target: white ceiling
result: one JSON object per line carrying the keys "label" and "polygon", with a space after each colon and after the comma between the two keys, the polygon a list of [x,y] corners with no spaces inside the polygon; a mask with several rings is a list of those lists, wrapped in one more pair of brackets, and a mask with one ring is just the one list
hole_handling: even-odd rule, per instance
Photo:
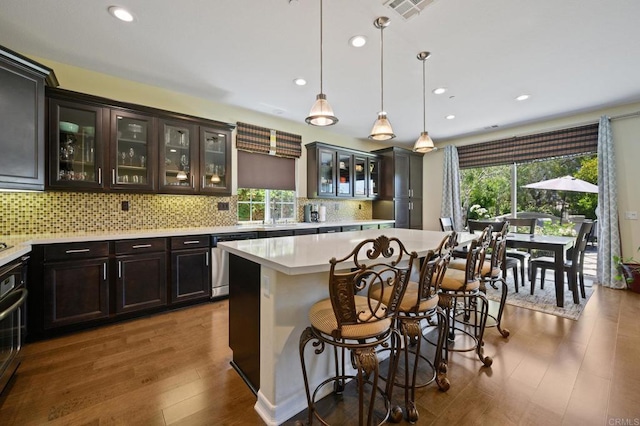
{"label": "white ceiling", "polygon": [[[448,138],[487,131],[492,126],[503,128],[640,100],[640,0],[436,0],[419,15],[407,21],[383,4],[385,0],[324,0],[324,90],[340,121],[330,131],[365,139],[380,108],[380,32],[372,23],[377,16],[390,16],[391,24],[384,32],[384,105],[397,137],[392,143],[412,145],[422,129],[422,65],[415,55],[424,49],[433,53],[427,61],[427,129],[437,143]],[[317,0],[149,0],[118,0],[117,4],[128,8],[137,16],[133,24],[122,23],[107,13],[110,0],[0,0],[0,43],[12,50],[182,92],[215,101],[303,122],[319,90],[319,4]],[[367,46],[358,49],[348,46],[349,38],[359,33],[368,37]],[[292,84],[295,77],[304,77],[310,83],[303,88]],[[444,95],[435,96],[430,90],[442,86],[449,89]],[[520,103],[513,99],[526,92],[532,98]],[[455,120],[445,120],[447,114],[456,114]]]}

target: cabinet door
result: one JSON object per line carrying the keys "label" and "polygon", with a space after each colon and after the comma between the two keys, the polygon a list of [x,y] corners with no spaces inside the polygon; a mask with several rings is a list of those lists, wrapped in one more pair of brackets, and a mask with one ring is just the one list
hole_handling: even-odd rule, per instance
{"label": "cabinet door", "polygon": [[112,109],[111,114],[110,159],[110,187],[114,189],[152,191],[156,188],[157,136],[154,117]]}
{"label": "cabinet door", "polygon": [[159,150],[159,187],[160,191],[168,193],[196,193],[196,176],[198,176],[198,160],[197,137],[194,130],[194,126],[186,122],[172,121],[161,119],[159,123],[160,138],[163,142]]}
{"label": "cabinet door", "polygon": [[422,199],[412,198],[409,204],[409,215],[410,213],[409,224],[411,229],[423,229],[423,221],[422,216],[423,212],[422,205]]}
{"label": "cabinet door", "polygon": [[81,103],[49,99],[49,187],[56,188],[63,188],[92,189],[103,188],[104,154],[107,140],[103,120],[104,111],[102,107]]}
{"label": "cabinet door", "polygon": [[422,172],[423,166],[423,157],[420,155],[414,155],[410,155],[409,179],[410,183],[410,197],[415,198],[422,198],[423,184],[423,176]]}
{"label": "cabinet door", "polygon": [[396,152],[394,155],[394,173],[395,187],[394,196],[397,198],[406,198],[410,197],[410,154],[402,152]]}
{"label": "cabinet door", "polygon": [[336,191],[335,183],[336,177],[336,171],[335,167],[336,163],[336,151],[319,148],[318,151],[318,179],[319,185],[318,192],[318,196],[336,196]]}
{"label": "cabinet door", "polygon": [[138,311],[166,305],[167,293],[166,279],[167,273],[165,252],[137,255],[116,256],[117,266],[117,277],[115,289],[116,297],[115,310],[116,314]]}
{"label": "cabinet door", "polygon": [[351,154],[338,151],[337,154],[338,163],[337,174],[338,179],[337,188],[337,195],[341,197],[353,197],[353,190],[352,186],[353,182],[353,157]]}
{"label": "cabinet door", "polygon": [[363,156],[353,155],[354,165],[354,191],[353,195],[356,197],[364,197],[368,196],[367,179],[368,174],[367,169],[367,158]]}
{"label": "cabinet door", "polygon": [[0,188],[17,189],[43,190],[45,181],[44,174],[44,78],[8,63],[0,60],[0,127],[2,131],[0,137],[0,148],[3,152],[0,156]]}
{"label": "cabinet door", "polygon": [[396,199],[394,203],[394,212],[395,228],[410,228],[410,202],[408,198],[403,198],[401,199]]}
{"label": "cabinet door", "polygon": [[200,153],[200,192],[223,195],[231,195],[231,143],[230,132],[210,128],[200,127]]}
{"label": "cabinet door", "polygon": [[173,251],[172,256],[172,275],[171,302],[174,303],[205,298],[209,298],[211,293],[210,269],[209,262],[210,248],[201,249]]}
{"label": "cabinet door", "polygon": [[109,311],[108,258],[91,259],[45,264],[44,301],[44,328],[49,329],[108,317]]}
{"label": "cabinet door", "polygon": [[381,160],[376,158],[367,158],[367,176],[368,180],[367,185],[367,196],[370,198],[377,198],[379,195],[379,187],[380,189],[379,181],[381,174]]}

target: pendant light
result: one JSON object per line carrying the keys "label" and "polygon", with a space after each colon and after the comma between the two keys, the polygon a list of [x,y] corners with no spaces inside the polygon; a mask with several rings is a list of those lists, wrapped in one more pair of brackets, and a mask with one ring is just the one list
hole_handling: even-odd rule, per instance
{"label": "pendant light", "polygon": [[370,139],[379,140],[389,140],[395,138],[391,125],[384,110],[383,81],[383,31],[389,24],[391,20],[387,17],[379,17],[374,22],[374,26],[380,30],[381,38],[381,65],[380,69],[381,81],[381,108],[372,130],[369,136]]}
{"label": "pendant light", "polygon": [[326,98],[326,96],[323,92],[323,0],[320,0],[320,93],[317,95],[316,100],[312,107],[308,117],[304,120],[309,124],[317,126],[328,126],[336,124],[338,120]]}
{"label": "pendant light", "polygon": [[417,57],[422,62],[423,74],[423,130],[420,135],[414,146],[413,151],[421,153],[427,153],[434,150],[434,144],[427,131],[426,130],[426,94],[425,71],[425,61],[431,56],[430,52],[423,51],[418,54]]}

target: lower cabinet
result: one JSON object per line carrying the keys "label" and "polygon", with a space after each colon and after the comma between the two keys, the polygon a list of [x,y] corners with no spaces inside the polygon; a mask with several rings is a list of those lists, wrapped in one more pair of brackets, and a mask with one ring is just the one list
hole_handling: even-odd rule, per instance
{"label": "lower cabinet", "polygon": [[199,235],[201,236],[179,237],[171,237],[171,274],[172,278],[171,287],[171,303],[176,303],[201,299],[209,299],[211,295],[211,273],[210,260],[209,235]]}
{"label": "lower cabinet", "polygon": [[109,317],[109,276],[108,272],[109,254],[107,243],[91,242],[47,246],[44,251],[44,285],[42,289],[43,304],[41,306],[43,323],[41,327],[48,329],[105,318]]}
{"label": "lower cabinet", "polygon": [[166,240],[162,238],[140,240],[124,240],[115,242],[116,277],[115,282],[115,315],[131,312],[141,311],[167,305],[167,269]]}

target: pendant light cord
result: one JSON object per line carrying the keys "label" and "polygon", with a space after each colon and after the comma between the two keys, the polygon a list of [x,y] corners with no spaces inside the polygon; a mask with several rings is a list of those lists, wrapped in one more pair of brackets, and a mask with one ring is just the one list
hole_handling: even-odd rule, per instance
{"label": "pendant light cord", "polygon": [[320,0],[320,92],[322,95],[323,91],[323,0]]}
{"label": "pendant light cord", "polygon": [[381,79],[381,112],[384,111],[384,104],[383,83],[384,79],[383,68],[383,59],[384,51],[383,34],[384,26],[380,26],[381,34],[381,62],[380,67],[381,73],[380,71]]}
{"label": "pendant light cord", "polygon": [[423,117],[423,132],[426,132],[426,88],[425,67],[425,63],[426,59],[422,59],[423,67]]}

